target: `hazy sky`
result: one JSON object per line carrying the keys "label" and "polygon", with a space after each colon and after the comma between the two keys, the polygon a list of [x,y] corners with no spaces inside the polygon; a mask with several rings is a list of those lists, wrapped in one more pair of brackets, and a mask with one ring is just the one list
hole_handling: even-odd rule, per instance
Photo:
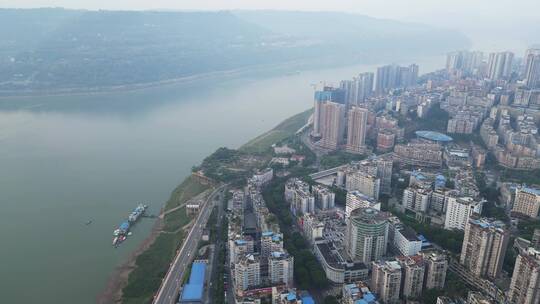
{"label": "hazy sky", "polygon": [[[53,6],[70,8],[103,9],[115,10],[120,9],[138,10],[159,9],[192,10],[262,9],[291,10],[340,11],[351,12],[377,17],[419,22],[444,27],[460,29],[473,38],[478,46],[492,48],[503,49],[510,43],[501,41],[512,41],[519,44],[519,48],[524,47],[528,44],[539,43],[540,38],[537,34],[540,30],[540,0],[0,0],[0,7],[49,7]],[[537,41],[528,41],[532,39]]]}
{"label": "hazy sky", "polygon": [[299,10],[331,10],[356,12],[378,17],[395,18],[413,18],[417,16],[424,16],[430,14],[439,14],[443,13],[456,14],[467,12],[471,14],[517,17],[521,15],[535,16],[539,17],[540,1],[536,0],[150,0],[34,0],[0,0],[0,7],[33,7],[56,6],[74,8],[101,9],[191,9],[217,10],[222,9],[276,9]]}

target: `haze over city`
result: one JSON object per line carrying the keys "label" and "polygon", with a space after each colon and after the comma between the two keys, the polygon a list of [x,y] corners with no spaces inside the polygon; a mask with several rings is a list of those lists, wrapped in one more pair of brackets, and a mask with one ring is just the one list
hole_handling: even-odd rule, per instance
{"label": "haze over city", "polygon": [[125,0],[115,1],[104,1],[80,0],[76,1],[60,0],[55,1],[41,0],[5,0],[0,3],[0,7],[24,8],[47,7],[61,7],[74,9],[109,10],[285,10],[312,11],[329,11],[353,13],[374,17],[421,23],[448,28],[454,28],[462,31],[472,38],[473,46],[485,49],[498,50],[510,49],[516,51],[528,47],[530,43],[540,43],[537,34],[540,29],[537,12],[540,8],[540,2],[533,0],[499,0],[495,1],[483,0],[470,1],[464,0],[450,1],[410,0],[406,1],[394,0],[375,1],[371,0],[345,0],[329,1],[317,0],[313,1],[305,0],[288,1],[284,0],[271,1],[265,0],[248,1],[244,0],[222,1],[207,0],[197,1],[186,0],[180,1],[165,0],[153,1],[129,1]]}
{"label": "haze over city", "polygon": [[455,0],[217,1],[0,0],[0,204],[2,208],[0,226],[0,291],[2,303],[281,304],[538,304],[540,298],[540,2],[531,0]]}

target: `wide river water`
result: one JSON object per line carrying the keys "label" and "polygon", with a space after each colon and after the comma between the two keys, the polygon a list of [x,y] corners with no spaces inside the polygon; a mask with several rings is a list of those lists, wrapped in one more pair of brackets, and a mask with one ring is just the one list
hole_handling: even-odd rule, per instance
{"label": "wide river water", "polygon": [[[133,236],[115,250],[111,245],[113,230],[140,201],[150,204],[150,213],[156,214],[169,196],[171,190],[189,174],[191,167],[220,146],[237,147],[274,126],[284,119],[312,106],[313,84],[323,81],[336,82],[361,72],[374,70],[374,66],[359,65],[345,68],[308,71],[293,75],[222,78],[186,84],[178,84],[127,92],[74,96],[0,99],[0,303],[94,303],[98,294],[103,290],[111,273],[149,234],[153,220],[144,218],[133,228]],[[437,56],[414,61],[420,65],[421,73],[444,67],[444,57]]]}

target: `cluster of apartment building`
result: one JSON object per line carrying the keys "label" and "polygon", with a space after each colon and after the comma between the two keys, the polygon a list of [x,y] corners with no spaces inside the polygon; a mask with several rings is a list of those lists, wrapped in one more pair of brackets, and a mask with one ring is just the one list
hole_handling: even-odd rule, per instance
{"label": "cluster of apartment building", "polygon": [[263,297],[272,298],[273,303],[281,303],[279,295],[291,292],[294,287],[294,258],[283,246],[283,235],[280,231],[279,226],[274,222],[261,194],[261,187],[272,180],[273,174],[270,168],[257,173],[249,179],[245,188],[235,190],[229,203],[230,218],[228,229],[228,263],[231,273],[234,295],[236,303],[255,303],[254,300]]}
{"label": "cluster of apartment building", "polygon": [[338,168],[337,175],[335,181],[335,185],[343,188],[348,191],[353,191],[357,190],[368,196],[377,200],[380,194],[390,194],[391,190],[391,182],[392,178],[393,162],[391,158],[385,155],[375,157],[371,157],[365,160],[357,162],[353,162],[342,167]]}
{"label": "cluster of apartment building", "polygon": [[341,80],[339,87],[324,86],[321,90],[315,92],[314,120],[313,124],[312,137],[320,147],[331,150],[342,149],[351,153],[365,153],[369,151],[366,142],[368,134],[378,141],[377,149],[381,151],[390,151],[395,142],[403,139],[404,129],[397,126],[397,121],[389,116],[376,120],[375,110],[384,108],[389,100],[386,94],[392,90],[399,89],[413,88],[417,85],[418,73],[418,66],[413,64],[407,67],[403,67],[396,65],[389,65],[378,68],[376,74],[368,72],[362,73],[350,80]]}
{"label": "cluster of apartment building", "polygon": [[284,193],[285,201],[290,204],[290,209],[293,214],[294,215],[314,213],[316,209],[323,210],[333,209],[335,205],[335,193],[323,185],[315,185],[311,186],[307,183],[297,178],[292,178],[286,182]]}
{"label": "cluster of apartment building", "polygon": [[437,143],[429,143],[417,141],[412,141],[406,144],[399,144],[394,147],[394,158],[402,164],[408,165],[428,167],[442,167],[442,146]]}
{"label": "cluster of apartment building", "polygon": [[480,198],[480,194],[470,170],[460,170],[454,178],[456,186],[452,189],[446,187],[446,178],[440,174],[436,174],[418,171],[411,172],[409,180],[409,185],[403,190],[402,203],[403,208],[417,214],[417,218],[430,217],[432,223],[441,225],[446,229],[451,230],[455,229],[464,230],[467,222],[472,215],[477,214],[481,214],[485,200]]}
{"label": "cluster of apartment building", "polygon": [[448,54],[447,61],[447,71],[450,76],[450,82],[442,86],[449,91],[449,96],[441,103],[441,107],[448,111],[452,117],[449,121],[447,131],[451,133],[461,133],[470,134],[475,132],[479,128],[481,137],[485,145],[494,155],[497,161],[502,165],[510,168],[523,169],[535,169],[540,168],[540,149],[537,124],[540,119],[540,49],[532,48],[527,50],[520,65],[514,58],[514,54],[510,52],[491,53],[485,63],[480,52],[461,51]]}
{"label": "cluster of apartment building", "polygon": [[480,129],[480,134],[485,144],[493,153],[498,162],[505,167],[521,169],[535,169],[540,168],[540,138],[538,134],[538,128],[536,124],[535,119],[532,115],[525,114],[512,117],[507,109],[501,109],[500,112],[494,107],[493,116],[485,120]]}

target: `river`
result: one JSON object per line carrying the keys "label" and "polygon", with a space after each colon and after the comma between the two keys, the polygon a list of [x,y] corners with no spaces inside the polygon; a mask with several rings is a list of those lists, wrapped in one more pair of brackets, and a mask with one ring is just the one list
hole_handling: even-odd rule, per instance
{"label": "river", "polygon": [[[94,303],[114,269],[135,249],[150,232],[153,220],[144,218],[133,228],[133,236],[115,250],[111,245],[113,230],[140,201],[150,204],[149,213],[156,214],[169,196],[171,190],[189,174],[191,167],[220,146],[236,147],[274,126],[282,120],[312,106],[313,84],[322,81],[336,82],[364,71],[373,71],[375,67],[359,65],[345,68],[306,71],[299,74],[215,79],[186,84],[176,84],[135,91],[73,96],[0,99],[0,286],[1,303]],[[444,57],[438,56],[417,60],[422,73],[444,66]]]}

